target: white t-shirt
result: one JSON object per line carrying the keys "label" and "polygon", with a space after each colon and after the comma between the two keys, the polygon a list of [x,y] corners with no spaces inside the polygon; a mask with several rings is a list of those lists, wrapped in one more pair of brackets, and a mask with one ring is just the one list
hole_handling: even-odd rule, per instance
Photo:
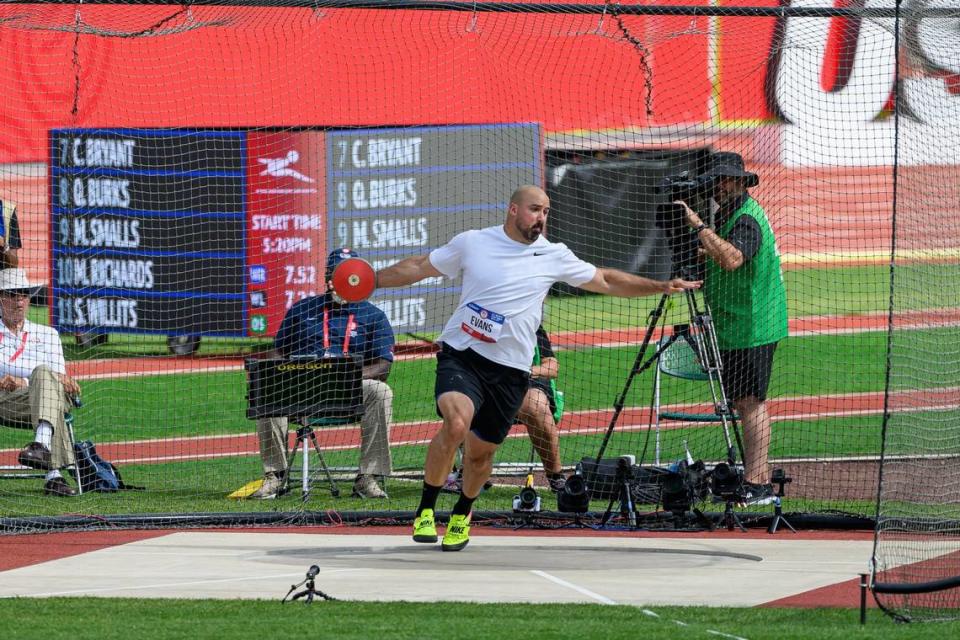
{"label": "white t-shirt", "polygon": [[453,278],[463,273],[462,293],[457,309],[450,318],[438,340],[458,350],[470,348],[491,361],[525,371],[530,370],[536,343],[536,330],[541,321],[543,301],[551,286],[558,281],[574,286],[579,286],[591,280],[597,271],[595,266],[577,258],[565,244],[549,242],[542,234],[533,244],[520,243],[507,236],[501,225],[462,233],[430,253],[429,260],[433,266],[447,277]]}
{"label": "white t-shirt", "polygon": [[25,319],[22,330],[15,335],[0,321],[0,376],[7,374],[22,378],[29,378],[34,369],[40,365],[48,365],[55,373],[66,374],[65,362],[60,337],[56,330],[48,326],[37,324]]}

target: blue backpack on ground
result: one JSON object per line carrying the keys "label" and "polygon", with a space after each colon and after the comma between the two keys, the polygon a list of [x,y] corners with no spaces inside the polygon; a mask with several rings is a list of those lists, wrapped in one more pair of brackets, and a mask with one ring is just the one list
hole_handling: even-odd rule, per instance
{"label": "blue backpack on ground", "polygon": [[80,486],[83,492],[115,492],[120,490],[137,489],[143,488],[131,486],[124,483],[117,468],[111,463],[104,460],[98,455],[94,443],[89,440],[74,443],[74,449]]}

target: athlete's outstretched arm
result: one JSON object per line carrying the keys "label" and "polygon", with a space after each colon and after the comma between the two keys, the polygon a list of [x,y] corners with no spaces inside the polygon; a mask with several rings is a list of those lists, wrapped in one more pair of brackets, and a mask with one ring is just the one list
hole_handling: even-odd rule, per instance
{"label": "athlete's outstretched arm", "polygon": [[598,268],[593,278],[579,287],[591,292],[621,297],[635,297],[648,295],[677,293],[690,289],[698,289],[703,281],[689,281],[679,278],[674,278],[668,281],[662,281],[654,280],[609,268]]}
{"label": "athlete's outstretched arm", "polygon": [[442,276],[443,274],[433,266],[427,255],[423,255],[405,259],[381,270],[376,275],[378,288],[407,286],[431,276]]}

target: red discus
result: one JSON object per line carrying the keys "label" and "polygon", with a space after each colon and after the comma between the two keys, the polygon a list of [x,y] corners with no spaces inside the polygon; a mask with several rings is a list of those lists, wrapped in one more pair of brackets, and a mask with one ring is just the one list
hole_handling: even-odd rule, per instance
{"label": "red discus", "polygon": [[376,273],[372,266],[365,259],[354,257],[341,261],[334,269],[331,280],[335,293],[346,302],[363,302],[371,296],[376,287]]}

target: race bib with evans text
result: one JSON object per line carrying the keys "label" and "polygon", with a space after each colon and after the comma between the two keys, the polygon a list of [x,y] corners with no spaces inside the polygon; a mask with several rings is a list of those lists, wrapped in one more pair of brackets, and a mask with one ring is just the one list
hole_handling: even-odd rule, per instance
{"label": "race bib with evans text", "polygon": [[461,329],[470,336],[484,342],[496,343],[501,335],[505,320],[505,316],[486,309],[475,303],[471,302],[461,309]]}

